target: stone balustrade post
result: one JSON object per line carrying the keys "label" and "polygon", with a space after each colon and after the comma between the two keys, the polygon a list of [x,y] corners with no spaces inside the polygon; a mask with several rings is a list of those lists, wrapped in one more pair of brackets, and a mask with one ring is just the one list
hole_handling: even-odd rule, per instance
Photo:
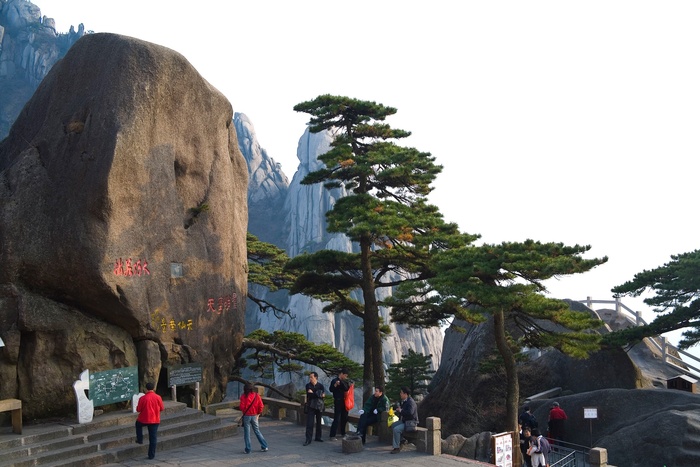
{"label": "stone balustrade post", "polygon": [[431,455],[441,455],[441,419],[438,417],[427,417],[426,420],[427,435],[426,444],[426,452]]}
{"label": "stone balustrade post", "polygon": [[666,363],[667,361],[667,349],[668,345],[666,337],[662,336],[659,336],[661,340],[662,352],[662,362]]}
{"label": "stone balustrade post", "polygon": [[595,447],[590,450],[589,455],[589,463],[591,467],[615,467],[608,464],[608,457],[606,448],[601,448]]}

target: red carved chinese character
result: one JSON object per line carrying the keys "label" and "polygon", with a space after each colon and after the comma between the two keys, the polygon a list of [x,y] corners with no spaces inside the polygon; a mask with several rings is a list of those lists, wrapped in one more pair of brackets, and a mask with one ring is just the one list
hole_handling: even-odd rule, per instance
{"label": "red carved chinese character", "polygon": [[142,265],[143,271],[145,275],[150,275],[150,272],[148,268],[148,264],[147,260],[144,260]]}
{"label": "red carved chinese character", "polygon": [[136,263],[134,269],[135,273],[137,276],[141,276],[142,272],[142,268],[141,261],[139,258]]}
{"label": "red carved chinese character", "polygon": [[218,314],[221,315],[223,311],[223,298],[221,297],[219,297],[219,305],[217,311]]}
{"label": "red carved chinese character", "polygon": [[215,312],[214,307],[214,299],[210,298],[209,300],[208,298],[208,307],[207,311],[212,313]]}
{"label": "red carved chinese character", "polygon": [[235,291],[232,295],[232,299],[233,307],[234,310],[237,310],[237,294]]}
{"label": "red carved chinese character", "polygon": [[120,258],[115,262],[114,273],[116,275],[124,275],[123,263],[121,258]]}
{"label": "red carved chinese character", "polygon": [[224,302],[224,311],[226,311],[226,312],[230,309],[231,305],[231,301],[230,297],[226,296]]}
{"label": "red carved chinese character", "polygon": [[130,257],[126,262],[125,267],[125,275],[131,277],[129,276],[133,276],[132,263],[132,261]]}

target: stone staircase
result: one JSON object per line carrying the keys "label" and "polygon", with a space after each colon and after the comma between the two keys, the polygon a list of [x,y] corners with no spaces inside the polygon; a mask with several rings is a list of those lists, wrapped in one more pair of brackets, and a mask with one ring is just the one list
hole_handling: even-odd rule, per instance
{"label": "stone staircase", "polygon": [[[92,422],[87,424],[68,423],[57,423],[29,426],[25,425],[23,434],[0,434],[0,467],[11,466],[21,467],[30,466],[95,466],[121,462],[125,460],[147,456],[148,444],[148,433],[144,427],[144,445],[135,444],[135,425],[136,415],[129,410],[109,413],[96,416]],[[178,402],[164,401],[165,410],[162,414],[158,435],[157,452],[215,440],[234,435],[238,432],[234,417],[220,417],[209,415]]]}

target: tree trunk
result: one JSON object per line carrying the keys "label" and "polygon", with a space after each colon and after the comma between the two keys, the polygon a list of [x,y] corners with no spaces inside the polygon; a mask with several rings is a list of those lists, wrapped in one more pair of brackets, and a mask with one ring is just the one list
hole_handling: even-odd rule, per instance
{"label": "tree trunk", "polygon": [[382,342],[380,328],[379,311],[375,293],[374,277],[370,259],[371,251],[371,239],[369,237],[360,239],[362,278],[362,287],[365,311],[364,316],[364,321],[365,357],[371,360],[365,360],[365,375],[367,375],[367,365],[371,366],[371,372],[373,380],[373,387],[380,386],[384,386],[385,382]]}
{"label": "tree trunk", "polygon": [[507,341],[505,329],[505,316],[503,310],[499,310],[493,313],[494,319],[494,334],[496,345],[503,359],[505,368],[507,382],[506,411],[506,430],[518,433],[517,413],[519,400],[519,385],[515,357],[510,348]]}

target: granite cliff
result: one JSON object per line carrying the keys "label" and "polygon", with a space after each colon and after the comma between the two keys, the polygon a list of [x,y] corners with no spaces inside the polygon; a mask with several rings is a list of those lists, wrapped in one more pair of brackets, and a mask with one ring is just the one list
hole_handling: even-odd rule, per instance
{"label": "granite cliff", "polygon": [[[254,149],[259,147],[246,117],[236,114],[239,141],[252,141],[240,148],[248,163],[251,180],[249,191],[249,231],[261,238],[268,238],[278,246],[285,249],[290,256],[327,249],[352,252],[353,245],[344,235],[327,233],[325,214],[338,198],[345,195],[343,189],[328,190],[321,185],[301,185],[301,180],[309,173],[321,167],[317,157],[328,150],[332,137],[327,133],[312,134],[307,129],[300,139],[297,149],[299,165],[288,188],[279,168],[264,151]],[[269,295],[266,289],[251,285],[251,292],[257,296],[266,298],[281,308],[289,309],[294,317],[277,317],[273,314],[261,314],[250,301],[246,317],[246,333],[256,329],[293,331],[303,334],[311,341],[329,343],[355,361],[363,362],[363,338],[360,319],[347,313],[324,313],[322,302],[300,295],[290,296],[284,291]],[[437,369],[442,353],[442,332],[438,329],[420,330],[390,323],[391,335],[384,341],[385,363],[395,363],[410,349],[433,357],[433,366]],[[277,385],[291,382],[286,374],[276,377]],[[386,322],[390,322],[389,309],[381,308],[381,314]],[[283,209],[272,211],[269,206],[278,206],[284,198]],[[292,378],[292,382],[301,383],[301,378]]]}

